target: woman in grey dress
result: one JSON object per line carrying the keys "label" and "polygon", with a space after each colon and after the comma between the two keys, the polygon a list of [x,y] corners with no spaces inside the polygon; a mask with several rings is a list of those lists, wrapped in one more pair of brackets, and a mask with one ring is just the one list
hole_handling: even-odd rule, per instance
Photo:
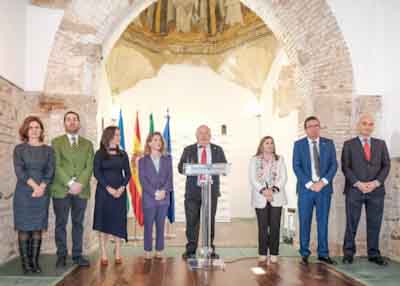
{"label": "woman in grey dress", "polygon": [[32,272],[40,274],[41,270],[39,263],[39,259],[42,235],[42,231],[47,229],[48,225],[48,219],[49,197],[47,188],[51,181],[54,174],[55,164],[53,149],[43,143],[44,135],[44,129],[43,124],[39,118],[34,116],[29,116],[24,121],[19,131],[20,137],[22,143],[15,147],[13,156],[15,172],[17,180],[13,203],[15,228],[18,232],[18,239],[19,249],[22,266],[24,273]]}

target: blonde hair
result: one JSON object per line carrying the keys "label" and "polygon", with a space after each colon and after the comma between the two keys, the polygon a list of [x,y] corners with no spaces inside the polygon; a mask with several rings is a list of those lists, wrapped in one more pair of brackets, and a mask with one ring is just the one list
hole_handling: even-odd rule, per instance
{"label": "blonde hair", "polygon": [[276,154],[276,149],[275,142],[272,136],[266,136],[262,138],[258,146],[255,156],[260,156],[262,155],[264,151],[264,147],[263,146],[265,142],[265,141],[270,139],[273,145],[273,156],[275,160],[277,160],[279,159],[279,155]]}
{"label": "blonde hair", "polygon": [[147,136],[144,149],[144,153],[145,155],[149,155],[151,154],[151,150],[150,143],[153,139],[155,136],[159,136],[161,140],[161,149],[160,151],[162,155],[166,154],[165,142],[163,137],[161,133],[159,132],[155,132],[151,133]]}

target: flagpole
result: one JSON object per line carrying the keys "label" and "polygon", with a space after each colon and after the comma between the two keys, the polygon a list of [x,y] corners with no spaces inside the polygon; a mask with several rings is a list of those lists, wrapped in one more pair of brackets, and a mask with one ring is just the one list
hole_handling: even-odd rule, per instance
{"label": "flagpole", "polygon": [[[138,168],[137,163],[137,157],[135,156],[140,156],[141,148],[140,143],[141,145],[139,124],[138,117],[138,111],[136,111],[135,130],[135,135],[134,133],[135,138],[133,148],[131,163],[134,167],[132,170],[132,175],[131,180],[128,184],[135,184],[134,177],[136,176],[136,172],[137,172],[136,168]],[[133,236],[128,237],[128,241],[129,240],[137,241],[144,240],[144,237],[138,235],[137,226],[138,223],[135,211],[135,203],[133,203],[132,207],[134,222],[134,232]],[[136,150],[137,144],[136,146],[137,143],[140,149]],[[139,151],[139,153],[138,154],[135,152]],[[136,193],[135,196],[137,195]],[[136,196],[135,199],[136,201]]]}
{"label": "flagpole", "polygon": [[166,221],[167,226],[165,236],[167,239],[171,239],[176,238],[177,234],[176,236],[175,228],[174,224],[169,223],[171,222]]}
{"label": "flagpole", "polygon": [[128,239],[130,241],[140,241],[144,240],[144,237],[143,236],[139,236],[137,233],[137,221],[135,217],[134,219],[134,232],[133,236],[129,236]]}
{"label": "flagpole", "polygon": [[[177,235],[176,234],[174,224],[169,222],[170,221],[166,221],[166,227],[165,238],[167,239],[171,239],[176,238]],[[169,124],[169,122],[168,122],[170,118],[169,108],[167,108],[166,114],[166,118],[168,123],[166,124]],[[172,153],[172,150],[169,151]],[[168,126],[169,128],[169,125]],[[170,138],[169,139],[170,141]]]}

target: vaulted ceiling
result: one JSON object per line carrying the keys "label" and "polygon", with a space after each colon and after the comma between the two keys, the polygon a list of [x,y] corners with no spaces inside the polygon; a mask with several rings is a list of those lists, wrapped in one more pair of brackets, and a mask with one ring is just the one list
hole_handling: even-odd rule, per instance
{"label": "vaulted ceiling", "polygon": [[279,48],[279,44],[272,32],[267,26],[257,15],[238,0],[159,0],[142,12],[126,29],[108,57],[106,68],[112,94],[116,95],[132,87],[141,80],[155,77],[164,64],[187,64],[203,66],[207,66],[225,78],[249,89],[257,95],[261,94],[264,83],[269,73],[273,61]]}
{"label": "vaulted ceiling", "polygon": [[272,34],[263,21],[253,12],[245,6],[238,0],[160,0],[150,6],[139,15],[129,26],[123,36],[124,39],[138,45],[149,49],[155,52],[167,51],[178,54],[217,54],[239,46],[244,43],[264,36]]}

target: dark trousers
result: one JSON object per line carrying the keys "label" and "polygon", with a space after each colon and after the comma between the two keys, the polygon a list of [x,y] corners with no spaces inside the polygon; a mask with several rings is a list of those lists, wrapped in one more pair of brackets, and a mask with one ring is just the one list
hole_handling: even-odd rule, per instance
{"label": "dark trousers", "polygon": [[153,225],[156,224],[156,251],[160,251],[164,250],[164,231],[165,221],[169,206],[167,205],[158,206],[147,208],[143,208],[144,218],[144,251],[152,251],[152,247],[153,237],[152,235],[153,231]]}
{"label": "dark trousers", "polygon": [[273,207],[268,201],[265,208],[255,208],[257,218],[258,226],[258,239],[259,255],[268,255],[268,249],[271,256],[272,255],[279,255],[280,230],[281,218],[282,207]]}
{"label": "dark trousers", "polygon": [[366,215],[367,239],[367,249],[368,257],[375,257],[380,255],[379,246],[379,239],[384,207],[384,190],[382,189],[366,194],[355,188],[353,188],[346,191],[346,228],[344,240],[343,251],[344,255],[349,256],[353,256],[356,252],[355,239],[360,218],[363,204],[365,205]]}
{"label": "dark trousers", "polygon": [[[184,205],[185,205],[186,227],[186,238],[187,236],[186,252],[192,254],[196,253],[198,242],[199,232],[200,226],[200,222],[201,200],[192,198],[185,198]],[[215,232],[215,218],[217,207],[218,200],[218,196],[212,194],[211,205],[211,245],[214,252],[215,250],[214,242]]]}
{"label": "dark trousers", "polygon": [[57,256],[68,256],[66,227],[68,222],[69,214],[71,209],[72,233],[72,257],[77,257],[82,255],[83,227],[84,217],[87,204],[87,200],[71,195],[67,195],[64,199],[53,198],[53,206],[56,220],[55,223],[55,239],[57,250]]}

